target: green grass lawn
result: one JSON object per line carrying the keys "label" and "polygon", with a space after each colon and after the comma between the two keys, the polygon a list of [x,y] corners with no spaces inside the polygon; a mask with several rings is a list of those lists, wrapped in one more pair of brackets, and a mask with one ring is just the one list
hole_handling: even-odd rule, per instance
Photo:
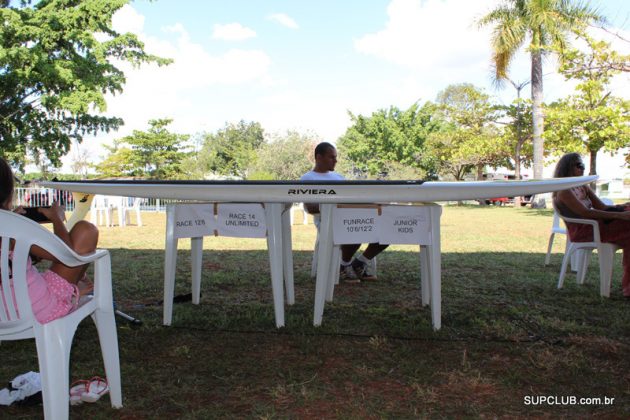
{"label": "green grass lawn", "polygon": [[[415,246],[393,246],[378,258],[379,281],[356,285],[342,285],[336,288],[334,302],[326,305],[322,327],[312,327],[314,283],[309,277],[315,226],[294,225],[293,234],[296,304],[285,309],[286,327],[275,329],[266,240],[258,239],[205,238],[201,305],[174,304],[173,326],[162,327],[164,232],[165,214],[143,213],[144,226],[102,228],[100,246],[111,250],[115,297],[120,308],[144,321],[136,328],[119,319],[118,326],[124,409],[112,410],[107,399],[71,408],[71,418],[130,419],[181,418],[431,418],[506,417],[627,418],[630,414],[630,329],[628,325],[630,302],[621,298],[621,254],[616,256],[611,299],[600,298],[597,259],[593,258],[585,285],[575,285],[575,275],[568,273],[563,290],[555,289],[565,240],[557,237],[550,266],[543,265],[552,219],[551,210],[512,209],[508,207],[446,206],[442,218],[442,330],[432,331],[430,310],[420,306],[418,252]],[[88,320],[77,330],[71,360],[71,380],[104,374],[95,329]],[[0,380],[8,381],[20,373],[38,369],[33,341],[2,342]],[[190,293],[189,240],[181,240],[175,294]],[[538,402],[540,396],[555,396],[559,404],[572,398],[614,398],[613,405],[527,404],[525,400]],[[35,418],[42,416],[42,406],[0,408],[0,417]]]}

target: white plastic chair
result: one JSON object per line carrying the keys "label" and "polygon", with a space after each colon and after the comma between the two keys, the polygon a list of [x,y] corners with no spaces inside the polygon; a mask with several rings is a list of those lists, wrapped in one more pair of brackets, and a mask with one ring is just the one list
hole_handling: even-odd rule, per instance
{"label": "white plastic chair", "polygon": [[142,226],[142,222],[140,209],[140,205],[143,199],[138,197],[133,198],[133,202],[132,206],[124,205],[129,202],[123,201],[123,208],[118,210],[123,212],[123,216],[122,221],[123,221],[123,225],[127,225],[131,224],[131,214],[135,212],[137,226]]}
{"label": "white plastic chair", "polygon": [[302,213],[302,224],[307,226],[308,222],[308,214],[305,209],[303,203],[294,203],[290,208],[290,224],[293,225],[295,217],[294,214],[295,211],[301,211]]}
{"label": "white plastic chair", "polygon": [[562,288],[569,261],[574,252],[581,252],[582,256],[578,260],[577,275],[576,280],[578,284],[583,284],[590,259],[591,251],[597,248],[599,260],[600,282],[600,295],[606,297],[610,297],[614,253],[620,248],[614,244],[602,242],[600,234],[598,222],[596,220],[588,219],[567,218],[560,215],[560,218],[565,222],[588,225],[592,226],[593,232],[593,241],[589,242],[571,242],[563,258],[562,265],[558,282],[558,289]]}
{"label": "white plastic chair", "polygon": [[[331,262],[336,269],[335,280],[335,284],[339,284],[339,276],[341,260],[341,250],[340,246],[336,245],[333,249],[333,258]],[[310,275],[312,279],[316,278],[317,272],[317,262],[319,247],[319,228],[317,232],[316,242],[315,242],[312,260],[311,265],[311,271]],[[377,262],[376,256],[370,260],[371,266],[371,272],[377,274]]]}
{"label": "white plastic chair", "polygon": [[[560,226],[560,218],[557,212],[554,209],[553,222],[551,232],[548,243],[548,247],[546,255],[544,264],[547,265],[550,263],[551,252],[555,235],[558,234],[567,235],[566,228]],[[566,255],[569,245],[570,245],[570,241],[567,236],[565,248],[565,253]]]}
{"label": "white plastic chair", "polygon": [[[560,226],[560,218],[555,208],[554,207],[554,212],[552,228],[548,244],[547,253],[545,259],[545,266],[549,265],[551,252],[555,234],[560,234],[567,235],[565,246],[565,254],[566,254],[571,243],[569,237],[568,237],[566,228]],[[578,271],[579,266],[584,263],[583,258],[589,258],[589,253],[584,253],[580,251],[579,252],[573,253],[570,260],[572,271]],[[614,205],[613,201],[607,198],[601,198],[602,202],[607,205]],[[585,263],[588,267],[588,262]]]}
{"label": "white plastic chair", "polygon": [[[107,380],[110,388],[110,401],[114,408],[122,408],[122,397],[118,345],[111,289],[111,262],[108,250],[98,250],[91,255],[80,256],[67,247],[62,240],[40,225],[16,213],[0,210],[0,341],[35,338],[41,379],[44,414],[45,419],[67,419],[69,415],[69,365],[72,340],[78,324],[89,315],[94,320],[98,332]],[[94,296],[85,300],[77,309],[65,316],[42,325],[34,318],[28,293],[26,274],[27,260],[31,247],[35,244],[52,254],[65,265],[76,266],[94,262]],[[9,261],[10,241],[14,239],[13,258]]]}
{"label": "white plastic chair", "polygon": [[92,201],[92,204],[90,210],[91,217],[90,218],[91,222],[96,225],[103,225],[103,221],[107,227],[113,226],[113,208],[109,204],[108,197],[101,195],[96,195]]}
{"label": "white plastic chair", "polygon": [[[317,274],[317,262],[319,247],[319,231],[320,217],[319,213],[314,215],[314,220],[317,231],[316,241],[314,247],[313,255],[311,265],[311,270],[310,277],[314,279]],[[341,260],[341,250],[338,245],[333,247],[333,255],[331,263],[336,268],[335,281],[335,285],[339,283],[339,275]],[[376,257],[371,260],[371,271],[376,274],[377,262],[376,263]]]}

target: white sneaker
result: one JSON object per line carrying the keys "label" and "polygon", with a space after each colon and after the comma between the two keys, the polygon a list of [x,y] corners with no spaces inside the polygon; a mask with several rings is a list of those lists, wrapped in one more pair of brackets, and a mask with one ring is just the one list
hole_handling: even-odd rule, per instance
{"label": "white sneaker", "polygon": [[340,273],[339,277],[340,283],[344,283],[353,284],[360,283],[360,279],[355,272],[352,264],[346,265],[344,267],[343,263],[340,267]]}
{"label": "white sneaker", "polygon": [[365,262],[355,259],[351,264],[354,269],[355,274],[362,280],[366,280],[371,281],[377,280],[376,273],[372,269],[372,264],[366,264]]}

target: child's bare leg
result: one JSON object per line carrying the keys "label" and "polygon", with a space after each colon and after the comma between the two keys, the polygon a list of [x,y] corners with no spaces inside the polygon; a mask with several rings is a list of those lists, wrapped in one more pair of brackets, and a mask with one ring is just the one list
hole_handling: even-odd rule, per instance
{"label": "child's bare leg", "polygon": [[[78,221],[69,232],[73,245],[72,247],[75,252],[81,255],[89,254],[95,251],[98,241],[98,229],[93,224],[86,221]],[[51,266],[50,269],[71,283],[78,284],[83,278],[87,269],[87,264],[75,267],[69,267],[55,261]]]}

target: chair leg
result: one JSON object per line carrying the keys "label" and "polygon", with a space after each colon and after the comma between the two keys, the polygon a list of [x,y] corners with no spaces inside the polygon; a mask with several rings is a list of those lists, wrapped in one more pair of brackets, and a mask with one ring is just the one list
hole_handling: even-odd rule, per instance
{"label": "chair leg", "polygon": [[563,287],[564,277],[565,277],[568,264],[571,258],[572,253],[574,252],[574,248],[571,244],[568,249],[563,258],[561,269],[558,282],[557,288],[560,289]]}
{"label": "chair leg", "polygon": [[552,232],[549,239],[548,243],[548,247],[545,259],[544,265],[547,266],[550,262],[550,257],[554,239],[555,234],[556,233]]}
{"label": "chair leg", "polygon": [[69,362],[72,334],[68,337],[68,331],[64,328],[66,324],[51,322],[40,327],[36,333],[36,344],[39,362],[42,391],[42,397],[44,408],[44,419],[69,419]]}
{"label": "chair leg", "polygon": [[122,408],[122,399],[121,380],[119,354],[116,327],[113,310],[113,304],[106,308],[100,308],[95,311],[94,316],[94,321],[96,325],[99,337],[100,345],[104,363],[105,371],[110,391],[110,399],[112,407],[117,408]]}
{"label": "chair leg", "polygon": [[[580,257],[579,252],[576,252],[571,255],[570,263],[570,267],[571,271],[576,272],[579,270],[579,265]],[[565,248],[565,252],[566,254],[571,244],[570,240],[567,237]]]}
{"label": "chair leg", "polygon": [[592,254],[592,250],[586,249],[581,249],[576,252],[577,256],[576,258],[577,262],[578,270],[577,274],[576,279],[577,284],[584,284],[586,275]]}
{"label": "chair leg", "polygon": [[613,263],[615,248],[609,244],[602,244],[598,249],[600,277],[600,295],[604,297],[610,297],[611,282],[612,280]]}

